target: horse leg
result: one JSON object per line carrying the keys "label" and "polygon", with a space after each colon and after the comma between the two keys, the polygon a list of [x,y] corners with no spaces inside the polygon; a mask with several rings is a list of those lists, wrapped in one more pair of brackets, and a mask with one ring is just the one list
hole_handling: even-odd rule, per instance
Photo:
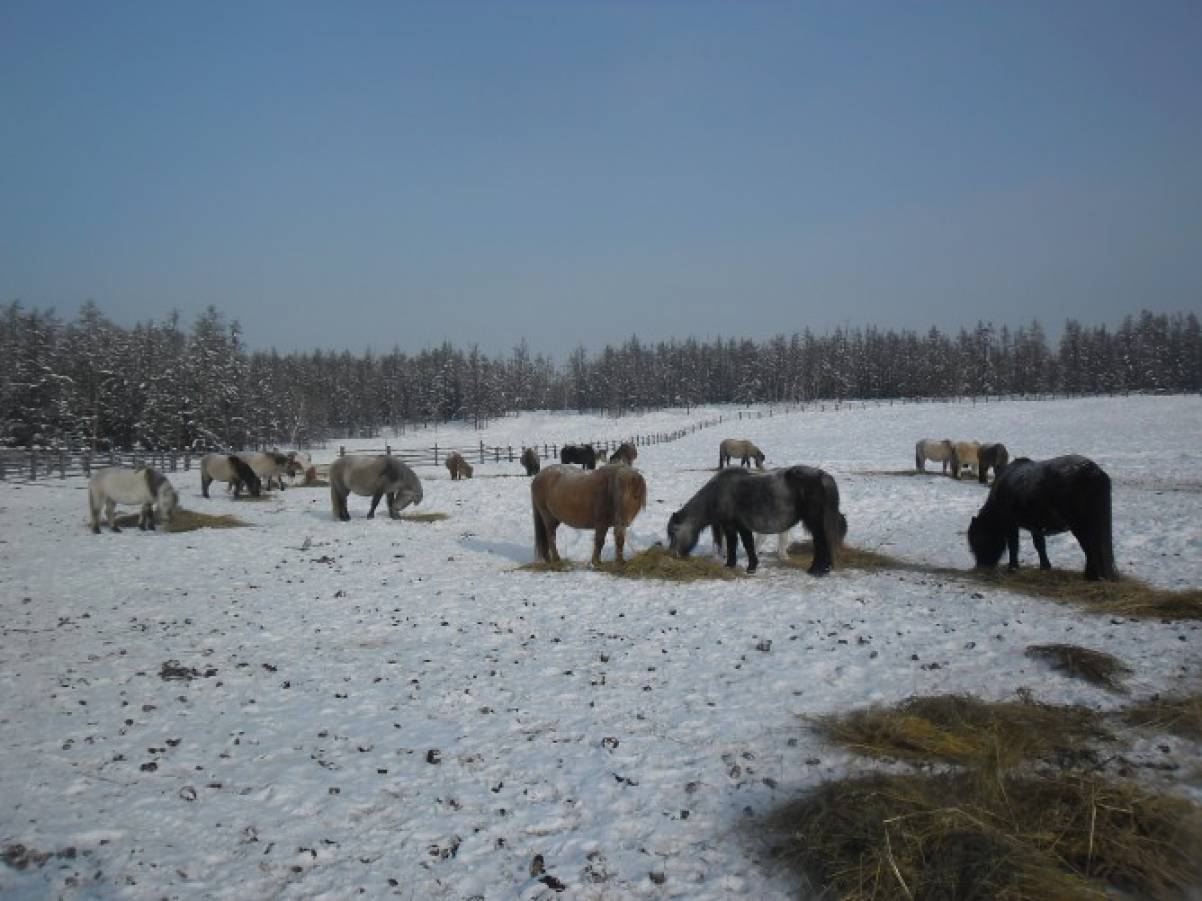
{"label": "horse leg", "polygon": [[616,552],[616,561],[620,564],[624,564],[625,527],[621,526],[614,526],[614,537]]}
{"label": "horse leg", "polygon": [[1093,542],[1085,530],[1072,529],[1072,533],[1085,554],[1086,560],[1084,572],[1084,579],[1097,582],[1101,577],[1099,566],[1099,556]]}
{"label": "horse leg", "polygon": [[549,562],[554,563],[560,562],[560,557],[557,548],[556,535],[559,522],[548,515],[544,520],[544,527],[546,535],[549,554]]}
{"label": "horse leg", "polygon": [[1019,567],[1018,557],[1019,539],[1019,529],[1016,524],[1007,531],[1006,540],[1008,552],[1008,569],[1015,572]]}
{"label": "horse leg", "polygon": [[208,488],[213,480],[211,476],[207,473],[202,472],[201,480],[202,492],[202,496],[207,499],[209,498]]}
{"label": "horse leg", "polygon": [[386,501],[390,519],[399,519],[400,517],[399,513],[396,507],[397,492],[390,492],[386,494]]}
{"label": "horse leg", "polygon": [[777,538],[777,553],[778,559],[782,562],[787,562],[789,558],[789,530],[787,529],[778,533]]}
{"label": "horse leg", "polygon": [[736,559],[738,538],[736,528],[733,523],[722,525],[724,539],[727,551],[726,562],[726,566],[730,568],[734,567],[736,563]]}
{"label": "horse leg", "polygon": [[758,567],[758,558],[755,546],[755,538],[753,533],[749,528],[743,527],[739,527],[738,532],[743,544],[748,560],[746,571],[749,574],[754,573]]}
{"label": "horse leg", "polygon": [[140,531],[146,531],[147,529],[148,512],[151,512],[151,504],[143,504],[140,509],[139,512],[138,526]]}
{"label": "horse leg", "polygon": [[378,491],[373,495],[368,515],[367,515],[366,519],[374,519],[375,511],[384,493],[383,491]]}
{"label": "horse leg", "polygon": [[723,549],[723,534],[721,529],[717,524],[711,525],[712,543],[712,551],[713,555],[720,557],[724,556]]}
{"label": "horse leg", "polygon": [[[603,525],[596,527],[595,531],[594,546],[591,562],[594,567],[601,563],[600,555],[603,548],[608,527]],[[615,544],[617,543],[618,527],[615,527]],[[618,562],[621,562],[621,556],[619,551],[617,558]]]}
{"label": "horse leg", "polygon": [[1041,569],[1045,570],[1052,569],[1051,564],[1046,551],[1046,538],[1043,530],[1031,530],[1032,540],[1038,555]]}
{"label": "horse leg", "polygon": [[111,531],[116,532],[122,531],[117,524],[115,515],[116,503],[111,499],[107,499],[105,505],[106,516]]}

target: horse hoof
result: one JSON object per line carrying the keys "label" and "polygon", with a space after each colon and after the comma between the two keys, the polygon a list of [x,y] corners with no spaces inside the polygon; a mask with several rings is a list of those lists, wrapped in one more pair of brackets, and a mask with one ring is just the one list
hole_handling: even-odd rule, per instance
{"label": "horse hoof", "polygon": [[111,531],[115,533],[120,533],[121,529],[120,528],[116,526],[112,526]]}
{"label": "horse hoof", "polygon": [[830,574],[831,566],[811,566],[808,571],[811,576],[820,577]]}
{"label": "horse hoof", "polygon": [[100,534],[101,530],[98,526],[92,526],[91,530],[93,534]]}
{"label": "horse hoof", "polygon": [[755,573],[758,567],[754,565],[748,565],[746,569],[746,574],[751,575]]}
{"label": "horse hoof", "polygon": [[375,516],[374,512],[372,513],[367,514],[366,519],[374,519]]}

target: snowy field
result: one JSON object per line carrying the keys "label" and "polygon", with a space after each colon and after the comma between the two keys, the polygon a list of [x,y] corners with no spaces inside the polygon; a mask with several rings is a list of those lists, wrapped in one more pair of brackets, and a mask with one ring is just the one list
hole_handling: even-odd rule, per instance
{"label": "snowy field", "polygon": [[[676,584],[630,581],[591,571],[537,574],[517,570],[533,558],[528,483],[517,464],[480,464],[472,481],[451,482],[445,470],[421,469],[426,499],[414,512],[444,511],[450,518],[430,524],[365,518],[367,499],[351,498],[352,523],[333,522],[327,490],[295,488],[256,502],[201,498],[196,470],[173,478],[186,508],[240,516],[252,529],[91,535],[85,526],[86,495],[79,480],[0,485],[0,798],[0,846],[25,845],[25,867],[0,866],[3,897],[192,898],[491,898],[592,897],[785,898],[800,890],[794,875],[770,864],[752,825],[757,815],[863,763],[818,739],[798,718],[927,693],[964,691],[999,700],[1026,686],[1041,700],[1114,708],[1122,699],[1052,672],[1022,654],[1030,643],[1066,641],[1116,653],[1133,667],[1132,696],[1196,686],[1202,665],[1202,632],[1196,624],[1123,620],[919,572],[840,572],[815,580],[764,555],[759,573],[731,582]],[[710,476],[722,436],[751,437],[767,452],[769,466],[806,462],[829,469],[839,481],[851,544],[915,561],[968,568],[964,529],[986,493],[976,482],[885,474],[912,467],[914,441],[925,436],[1005,442],[1015,456],[1084,453],[1104,465],[1114,480],[1116,558],[1121,571],[1170,588],[1202,585],[1202,398],[1136,398],[881,407],[730,423],[639,452],[650,502],[629,533],[632,553],[662,539],[667,517]],[[490,443],[596,438],[680,427],[715,411],[581,422],[550,415],[501,420],[483,438]],[[1080,571],[1084,559],[1071,537],[1048,540],[1054,566]],[[575,561],[587,561],[591,535],[560,528],[560,551]],[[1197,750],[1159,737],[1184,762]],[[163,678],[166,661],[178,661],[182,678]],[[429,446],[425,432],[395,442]],[[1024,533],[1023,564],[1036,559]]]}

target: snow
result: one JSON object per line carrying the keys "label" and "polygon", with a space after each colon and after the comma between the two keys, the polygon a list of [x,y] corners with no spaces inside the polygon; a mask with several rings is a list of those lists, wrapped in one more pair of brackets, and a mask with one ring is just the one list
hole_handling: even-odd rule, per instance
{"label": "snow", "polygon": [[[764,556],[754,577],[683,585],[625,580],[591,571],[539,575],[517,569],[533,557],[528,485],[518,464],[473,462],[477,478],[453,483],[444,469],[422,468],[426,500],[412,512],[443,511],[450,519],[432,523],[365,519],[367,499],[351,498],[352,523],[333,522],[327,490],[293,488],[258,502],[200,497],[198,471],[171,474],[185,508],[240,515],[253,529],[90,535],[82,480],[0,485],[0,589],[4,639],[0,654],[0,844],[53,855],[40,864],[0,867],[0,894],[9,897],[345,898],[358,893],[416,898],[547,898],[557,894],[530,869],[536,854],[570,897],[784,898],[800,890],[793,874],[766,862],[754,817],[863,762],[819,740],[800,718],[923,693],[962,691],[1000,699],[1025,686],[1041,699],[1114,709],[1124,700],[1048,670],[1022,653],[1030,642],[1068,641],[1115,653],[1133,666],[1132,696],[1195,685],[1202,659],[1197,624],[1121,620],[920,572],[836,572],[817,580]],[[639,448],[650,501],[628,534],[633,552],[662,538],[667,517],[709,477],[722,436],[751,437],[767,452],[769,466],[802,462],[825,467],[838,478],[852,543],[916,561],[968,568],[964,529],[985,495],[977,482],[872,474],[910,469],[918,437],[1003,440],[1014,455],[1086,454],[1105,466],[1114,480],[1116,557],[1120,570],[1171,588],[1201,583],[1202,399],[1133,397],[1063,401],[870,406],[724,423],[671,443]],[[488,444],[604,438],[676,428],[719,411],[694,409],[614,420],[546,414],[495,421],[483,438]],[[1048,541],[1054,566],[1080,570],[1084,559],[1070,537]],[[560,528],[560,553],[586,562],[591,536]],[[197,673],[191,680],[160,677],[167,660]],[[428,447],[424,431],[394,441]],[[1024,535],[1023,564],[1035,561]]]}

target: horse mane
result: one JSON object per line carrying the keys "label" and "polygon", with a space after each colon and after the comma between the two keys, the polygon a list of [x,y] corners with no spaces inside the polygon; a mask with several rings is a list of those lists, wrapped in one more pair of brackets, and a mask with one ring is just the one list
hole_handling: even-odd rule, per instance
{"label": "horse mane", "polygon": [[260,481],[257,475],[251,467],[241,457],[236,454],[231,454],[227,456],[230,464],[239,479],[252,484]]}

